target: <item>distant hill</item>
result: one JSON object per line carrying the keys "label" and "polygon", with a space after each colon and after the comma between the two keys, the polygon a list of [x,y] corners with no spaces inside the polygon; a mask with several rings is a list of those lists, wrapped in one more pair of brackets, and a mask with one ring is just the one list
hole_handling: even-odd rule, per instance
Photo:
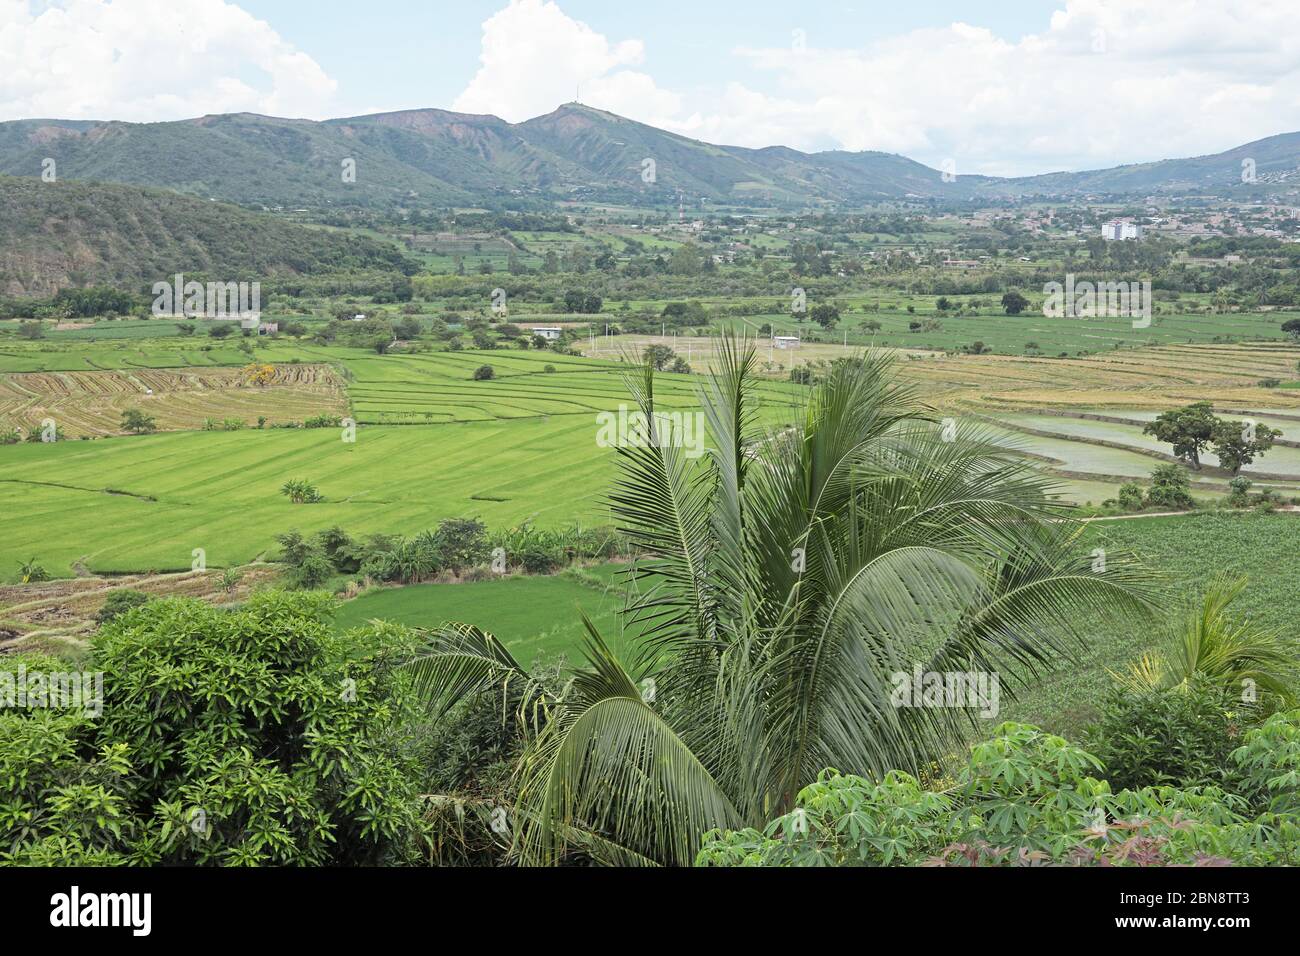
{"label": "distant hill", "polygon": [[[56,160],[59,179],[96,180],[162,187],[202,198],[276,210],[360,207],[390,209],[459,206],[518,207],[574,199],[664,207],[684,200],[756,206],[850,205],[911,198],[936,200],[1196,192],[1259,194],[1300,187],[1300,133],[1283,134],[1216,155],[1091,171],[1011,179],[963,175],[948,183],[938,171],[898,155],[879,152],[803,152],[779,146],[757,149],[711,145],[582,105],[568,104],[547,115],[514,125],[496,117],[423,109],[316,122],[236,113],[154,124],[49,120],[0,122],[0,173],[36,177],[46,156]],[[1257,184],[1242,184],[1243,159],[1254,160]],[[356,182],[344,182],[343,161],[355,160]]]}
{"label": "distant hill", "polygon": [[[1172,159],[1143,164],[1126,165],[1110,169],[1071,173],[1057,173],[1017,179],[991,180],[986,184],[985,192],[1009,195],[1069,196],[1074,194],[1159,193],[1242,195],[1279,188],[1300,189],[1300,132],[1273,136],[1217,154],[1185,159]],[[1253,164],[1254,185],[1243,181],[1243,162]]]}
{"label": "distant hill", "polygon": [[118,185],[69,182],[46,183],[36,179],[0,176],[0,296],[44,296],[66,287],[105,284],[142,290],[177,273],[202,273],[222,281],[270,279],[279,276],[367,270],[408,271],[415,267],[396,247],[373,240],[291,223],[229,205],[199,200],[163,190]]}

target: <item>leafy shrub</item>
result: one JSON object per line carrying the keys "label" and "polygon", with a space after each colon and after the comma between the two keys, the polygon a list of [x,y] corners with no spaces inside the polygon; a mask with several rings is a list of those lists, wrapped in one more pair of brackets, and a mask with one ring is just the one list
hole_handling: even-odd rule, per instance
{"label": "leafy shrub", "polygon": [[444,571],[464,575],[489,562],[493,548],[504,548],[511,567],[531,573],[550,573],[578,559],[611,558],[622,549],[620,536],[608,529],[535,530],[528,524],[490,538],[484,524],[476,519],[455,518],[442,520],[434,531],[425,531],[410,538],[391,535],[374,535],[361,542],[353,539],[340,526],[327,529],[308,539],[295,529],[276,537],[281,547],[280,559],[291,568],[288,580],[293,587],[316,588],[326,583],[333,574],[357,574],[377,581],[411,583],[426,580]]}
{"label": "leafy shrub", "polygon": [[484,365],[477,368],[473,374],[473,379],[477,381],[488,380],[495,378],[495,371],[493,367],[489,365]]}
{"label": "leafy shrub", "polygon": [[[1233,759],[1241,776],[1241,790],[1252,796],[1272,814],[1300,816],[1300,711],[1274,714],[1261,726],[1245,733],[1242,747],[1233,752]],[[1286,820],[1273,820],[1276,825],[1285,826]],[[1296,828],[1292,820],[1292,833]]]}
{"label": "leafy shrub", "polygon": [[105,602],[95,616],[95,620],[101,624],[111,621],[120,615],[148,603],[151,598],[146,594],[137,590],[124,589],[110,592]]}
{"label": "leafy shrub", "polygon": [[[336,525],[317,534],[313,540],[314,544],[340,573],[354,573],[359,570],[364,554],[359,554],[357,545],[344,529]],[[305,541],[301,546],[305,546]]]}
{"label": "leafy shrub", "polygon": [[292,567],[298,567],[314,551],[313,546],[296,528],[275,537],[281,548],[281,560]]}
{"label": "leafy shrub", "polygon": [[321,595],[257,594],[239,611],[224,611],[195,600],[157,600],[101,628],[92,643],[92,667],[104,673],[103,715],[92,721],[78,714],[0,712],[0,860],[17,864],[127,862],[139,865],[376,865],[417,860],[423,822],[410,734],[414,719],[407,677],[392,666],[413,648],[413,637],[398,628],[376,628],[339,637],[330,628],[331,601]]}
{"label": "leafy shrub", "polygon": [[619,553],[623,544],[617,533],[605,528],[582,529],[576,526],[565,529],[538,529],[526,523],[516,528],[493,536],[491,546],[504,550],[509,566],[531,574],[550,574],[576,560],[609,559]]}
{"label": "leafy shrub", "polygon": [[[46,433],[44,428],[31,428],[26,436],[25,441],[29,443],[46,443]],[[50,441],[57,442],[65,440],[65,435],[61,425],[55,424],[54,428],[49,434]]]}
{"label": "leafy shrub", "polygon": [[1086,746],[1105,764],[1110,782],[1119,788],[1137,789],[1148,786],[1173,786],[1230,785],[1234,775],[1230,754],[1238,746],[1243,727],[1253,717],[1236,696],[1205,681],[1197,681],[1189,688],[1140,691],[1121,687],[1113,689],[1105,701],[1102,720],[1087,731]]}
{"label": "leafy shrub", "polygon": [[[1300,711],[1274,717],[1263,727],[1249,732],[1232,759],[1241,769],[1239,780],[1249,792],[1262,784],[1269,788],[1270,810],[1252,820],[1250,800],[1216,787],[1182,789],[1168,786],[1117,790],[1104,778],[1098,757],[1031,726],[1003,724],[992,739],[975,746],[952,786],[941,792],[925,789],[913,776],[895,771],[875,782],[829,770],[798,794],[794,809],[763,827],[705,833],[696,863],[705,866],[1023,865],[1050,863],[1074,865],[1157,865],[1292,864],[1300,859],[1300,818],[1296,814],[1296,781],[1300,773]],[[1270,769],[1279,765],[1289,770],[1280,777]]]}
{"label": "leafy shrub", "polygon": [[433,536],[442,568],[458,571],[486,563],[490,552],[485,524],[473,519],[444,519],[439,525]]}
{"label": "leafy shrub", "polygon": [[340,427],[342,423],[342,417],[322,414],[320,415],[306,419],[303,423],[303,428],[313,429],[335,427]]}
{"label": "leafy shrub", "polygon": [[1126,512],[1133,512],[1140,511],[1144,506],[1143,488],[1138,484],[1131,481],[1122,485],[1119,490],[1117,502],[1119,507]]}
{"label": "leafy shrub", "polygon": [[398,580],[404,583],[414,583],[436,575],[441,567],[439,549],[434,536],[428,532],[424,532],[411,539],[401,539],[393,549],[386,554],[381,577],[385,580]]}
{"label": "leafy shrub", "polygon": [[[44,867],[121,865],[129,861],[128,846],[140,829],[131,815],[129,776],[131,769],[126,744],[105,745],[83,756],[95,726],[86,713],[38,709],[26,713],[0,708],[0,801],[0,863]],[[64,665],[53,661],[45,670],[62,670]]]}
{"label": "leafy shrub", "polygon": [[323,587],[335,574],[335,568],[325,556],[314,550],[306,554],[300,562],[292,568],[287,577],[291,587],[303,590],[313,590]]}
{"label": "leafy shrub", "polygon": [[1185,469],[1175,464],[1156,466],[1151,475],[1152,485],[1147,495],[1148,503],[1154,506],[1183,510],[1194,507],[1194,501],[1190,493],[1190,479]]}
{"label": "leafy shrub", "polygon": [[1249,490],[1253,484],[1251,480],[1242,476],[1236,476],[1229,481],[1230,492],[1227,498],[1228,505],[1232,507],[1246,507],[1249,503]]}

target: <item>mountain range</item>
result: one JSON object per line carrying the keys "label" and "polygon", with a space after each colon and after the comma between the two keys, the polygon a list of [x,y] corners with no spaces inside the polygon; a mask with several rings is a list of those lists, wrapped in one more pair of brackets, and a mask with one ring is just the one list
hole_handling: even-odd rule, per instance
{"label": "mountain range", "polygon": [[[981,200],[1199,194],[1251,197],[1300,190],[1300,133],[1281,134],[1214,155],[1082,172],[1063,172],[1024,178],[948,175],[902,156],[881,152],[803,152],[779,146],[757,149],[711,145],[579,104],[567,104],[549,114],[514,125],[495,117],[427,109],[318,121],[230,113],[162,124],[31,119],[0,123],[0,173],[24,177],[40,176],[45,159],[53,159],[58,179],[94,180],[157,187],[255,208],[316,210],[354,206],[385,209],[478,206],[513,208],[576,200],[662,207],[703,201],[741,207],[855,206],[895,200],[966,203]],[[355,181],[347,181],[345,162],[351,162]]]}

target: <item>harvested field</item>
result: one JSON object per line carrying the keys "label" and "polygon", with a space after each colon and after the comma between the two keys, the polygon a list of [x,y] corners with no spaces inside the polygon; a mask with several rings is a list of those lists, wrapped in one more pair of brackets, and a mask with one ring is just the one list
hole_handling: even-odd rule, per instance
{"label": "harvested field", "polygon": [[263,415],[269,424],[293,422],[323,414],[342,416],[349,409],[343,384],[331,367],[323,365],[276,365],[273,376],[266,385],[251,385],[241,368],[157,369],[15,373],[0,377],[0,432],[17,427],[25,433],[38,428],[44,419],[54,419],[68,438],[122,434],[121,417],[124,410],[137,408],[156,418],[158,430],[200,429],[205,420],[240,419],[252,425]]}
{"label": "harvested field", "polygon": [[191,597],[219,604],[231,604],[245,599],[255,588],[270,583],[280,572],[272,565],[253,565],[241,569],[243,577],[229,593],[220,587],[222,572],[217,570],[176,574],[69,578],[29,584],[0,585],[0,653],[35,649],[41,645],[78,646],[96,626],[94,618],[112,592],[127,590],[139,591],[155,597]]}

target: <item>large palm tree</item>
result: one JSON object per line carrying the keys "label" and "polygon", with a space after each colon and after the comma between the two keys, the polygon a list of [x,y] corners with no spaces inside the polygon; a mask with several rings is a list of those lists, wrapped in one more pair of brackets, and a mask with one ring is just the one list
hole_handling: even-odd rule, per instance
{"label": "large palm tree", "polygon": [[[825,767],[873,777],[894,769],[931,773],[970,729],[974,713],[961,707],[896,706],[894,674],[976,672],[999,674],[1004,685],[1023,682],[1106,619],[1148,611],[1147,578],[1115,554],[1100,566],[1042,477],[979,429],[939,428],[914,389],[900,382],[882,353],[836,363],[809,393],[794,425],[775,430],[760,423],[753,348],[726,338],[699,395],[712,443],[706,458],[694,461],[657,423],[653,370],[631,383],[638,406],[652,424],[648,442],[618,449],[622,467],[609,504],[640,557],[629,570],[628,632],[640,635],[624,662],[588,621],[588,659],[559,698],[519,765],[516,846],[526,863],[550,863],[574,848],[605,862],[688,864],[709,828],[760,825],[791,808],[797,793]],[[445,628],[413,669],[440,710],[472,691],[525,676],[497,640],[472,628]]]}

